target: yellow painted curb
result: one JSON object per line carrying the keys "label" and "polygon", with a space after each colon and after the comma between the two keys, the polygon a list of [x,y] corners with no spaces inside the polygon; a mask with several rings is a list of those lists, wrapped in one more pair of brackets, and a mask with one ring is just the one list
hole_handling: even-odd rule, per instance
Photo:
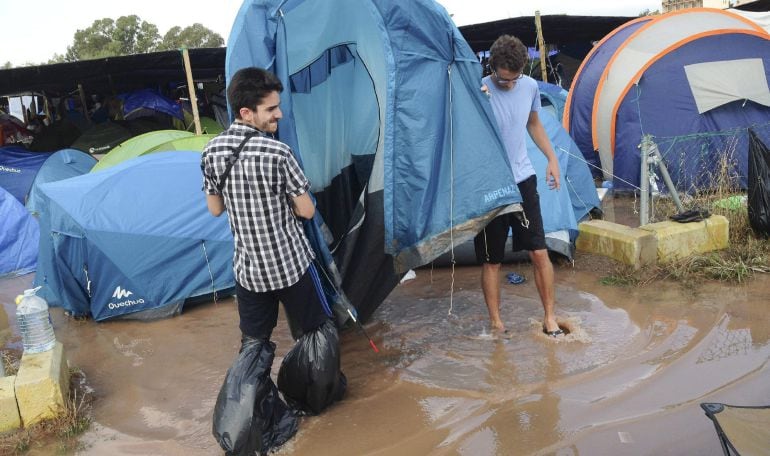
{"label": "yellow painted curb", "polygon": [[727,248],[729,244],[729,222],[726,217],[719,215],[714,215],[700,222],[679,223],[672,221],[665,221],[641,226],[639,229],[653,233],[657,240],[657,258],[660,263],[668,263],[694,255]]}
{"label": "yellow painted curb", "polygon": [[21,427],[21,420],[16,400],[14,389],[14,383],[17,376],[9,376],[5,377],[0,377],[0,433],[16,430]]}
{"label": "yellow painted curb", "polygon": [[23,425],[28,426],[44,419],[56,417],[63,409],[69,390],[69,371],[62,344],[58,341],[54,348],[46,352],[34,354],[23,354],[16,378],[15,387],[16,399]]}
{"label": "yellow painted curb", "polygon": [[612,258],[626,264],[637,267],[648,264],[654,264],[657,257],[656,253],[657,243],[655,236],[650,232],[603,220],[593,220],[579,223],[579,234],[576,241],[576,250],[596,254]]}

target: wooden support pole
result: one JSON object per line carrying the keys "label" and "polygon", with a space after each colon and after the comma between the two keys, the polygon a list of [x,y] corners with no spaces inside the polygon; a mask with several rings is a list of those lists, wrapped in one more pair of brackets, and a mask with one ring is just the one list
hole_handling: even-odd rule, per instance
{"label": "wooden support pole", "polygon": [[88,112],[88,108],[86,96],[85,92],[81,83],[78,84],[78,89],[81,102],[81,106],[83,114],[86,120],[91,124],[91,120]]}
{"label": "wooden support pole", "polygon": [[190,101],[192,109],[196,135],[202,135],[202,130],[198,110],[196,93],[190,65],[188,49],[183,47],[181,51],[182,52],[186,75]]}
{"label": "wooden support pole", "polygon": [[546,60],[547,50],[544,42],[540,14],[539,10],[535,12],[535,18],[537,34],[537,43],[539,51],[542,82],[548,82],[547,75]]}
{"label": "wooden support pole", "polygon": [[54,123],[54,119],[52,118],[50,106],[48,96],[43,91],[44,109],[45,115],[48,120],[49,124],[49,125]]}
{"label": "wooden support pole", "polygon": [[21,107],[23,119],[25,126],[28,125],[31,120],[28,115],[28,110],[23,101],[23,95],[18,96]]}

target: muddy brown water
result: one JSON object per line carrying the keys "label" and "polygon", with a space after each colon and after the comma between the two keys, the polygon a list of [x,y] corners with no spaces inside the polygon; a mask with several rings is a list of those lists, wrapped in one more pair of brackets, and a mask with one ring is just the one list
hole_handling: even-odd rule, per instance
{"label": "muddy brown water", "polygon": [[[770,275],[759,275],[745,285],[705,284],[694,291],[666,281],[639,288],[618,288],[601,285],[597,272],[580,265],[556,267],[558,315],[572,333],[557,343],[539,332],[542,313],[529,264],[503,265],[501,276],[514,271],[529,279],[522,285],[503,284],[502,316],[512,336],[501,340],[489,334],[477,267],[418,269],[416,278],[397,287],[365,327],[382,351],[374,354],[360,334],[352,330],[342,334],[343,367],[350,387],[344,400],[317,417],[302,418],[298,434],[277,453],[281,455],[718,455],[722,453],[712,424],[698,406],[702,402],[720,402],[738,405],[770,404]],[[94,396],[93,427],[81,438],[81,455],[222,455],[211,433],[212,411],[222,380],[239,347],[236,309],[232,299],[190,307],[174,318],[150,322],[126,321],[111,322],[75,321],[52,308],[56,336],[64,345],[70,363],[86,373],[86,386]],[[32,275],[0,280],[0,347],[20,349],[20,341],[14,321],[13,297],[31,284]],[[273,335],[278,347],[273,376],[283,356],[293,344],[283,315]],[[55,445],[33,448],[32,455],[60,454]]]}

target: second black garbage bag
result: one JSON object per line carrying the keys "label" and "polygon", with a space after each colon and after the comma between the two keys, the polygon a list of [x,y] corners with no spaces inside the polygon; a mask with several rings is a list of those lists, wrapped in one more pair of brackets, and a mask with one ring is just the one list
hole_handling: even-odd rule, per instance
{"label": "second black garbage bag", "polygon": [[327,321],[316,329],[302,335],[295,345],[284,358],[279,371],[277,380],[278,388],[282,393],[287,403],[299,413],[310,415],[317,415],[334,402],[342,399],[346,389],[346,378],[340,368],[340,359],[339,338],[336,326],[331,320]]}

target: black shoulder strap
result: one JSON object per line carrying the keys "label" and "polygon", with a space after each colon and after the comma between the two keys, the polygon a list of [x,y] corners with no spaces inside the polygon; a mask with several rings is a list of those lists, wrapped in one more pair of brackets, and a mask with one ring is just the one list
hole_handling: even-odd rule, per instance
{"label": "black shoulder strap", "polygon": [[225,170],[221,176],[217,185],[217,191],[221,194],[227,180],[230,174],[231,170],[235,163],[237,161],[242,150],[246,144],[252,137],[260,135],[260,132],[252,132],[245,135],[245,136],[239,145],[234,149],[233,154],[229,159],[227,166]]}

